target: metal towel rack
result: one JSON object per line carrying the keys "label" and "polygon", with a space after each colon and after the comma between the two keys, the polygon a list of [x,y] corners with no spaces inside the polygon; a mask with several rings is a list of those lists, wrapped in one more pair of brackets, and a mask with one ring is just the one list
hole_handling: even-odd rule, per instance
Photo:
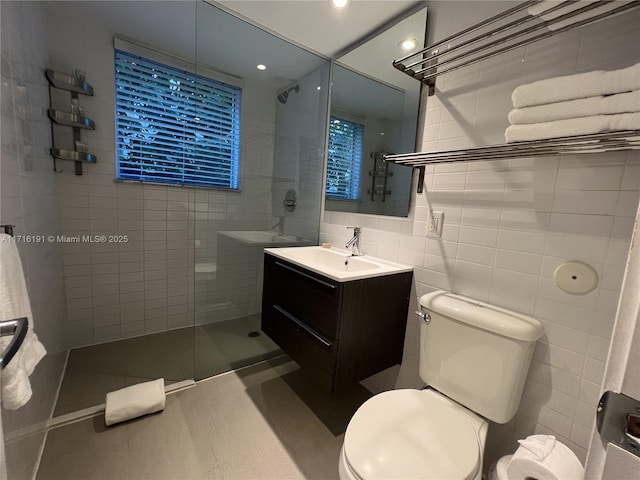
{"label": "metal towel rack", "polygon": [[411,167],[419,168],[418,193],[423,193],[424,169],[425,165],[456,162],[461,161],[484,161],[529,156],[545,156],[607,152],[635,149],[640,149],[640,130],[629,130],[577,136],[560,137],[549,139],[517,142],[487,146],[472,147],[467,149],[432,152],[424,152],[390,155],[384,157],[385,161]]}
{"label": "metal towel rack", "polygon": [[0,229],[1,227],[4,231],[4,233],[13,237],[14,235],[13,230],[15,226],[16,225],[8,224],[3,224],[5,225],[0,225]]}
{"label": "metal towel rack", "polygon": [[[543,0],[530,0],[465,29],[453,35],[393,62],[395,68],[427,85],[429,96],[434,94],[437,77],[509,51],[626,11],[640,7],[640,1],[630,2],[603,13],[599,13],[555,29],[546,29],[557,23],[566,21],[600,7],[609,4],[610,0],[597,1],[549,20],[528,13],[527,9]],[[426,165],[462,161],[473,161],[503,159],[525,156],[543,156],[607,152],[640,148],[640,129],[596,134],[527,141],[446,151],[385,155],[385,161],[419,169],[417,193],[422,193]],[[577,0],[566,0],[543,12],[548,14],[573,4]]]}
{"label": "metal towel rack", "polygon": [[28,321],[26,317],[21,317],[23,318],[5,321],[0,321],[0,337],[3,337],[11,335],[13,336],[9,344],[2,353],[0,360],[0,368],[3,369],[8,365],[19,349],[23,342],[26,336],[28,328]]}
{"label": "metal towel rack", "polygon": [[[427,85],[431,96],[435,93],[435,83],[437,77],[509,51],[594,22],[619,13],[640,7],[640,1],[629,2],[607,12],[597,14],[553,30],[546,29],[557,23],[566,21],[607,4],[611,0],[603,0],[590,3],[583,7],[549,20],[544,20],[539,16],[528,14],[525,10],[543,0],[530,0],[474,25],[418,51],[393,62],[395,68]],[[575,2],[575,0],[567,0],[545,11],[546,14],[559,10]],[[502,24],[494,28],[489,27],[495,24]],[[471,37],[472,32],[477,34]]]}

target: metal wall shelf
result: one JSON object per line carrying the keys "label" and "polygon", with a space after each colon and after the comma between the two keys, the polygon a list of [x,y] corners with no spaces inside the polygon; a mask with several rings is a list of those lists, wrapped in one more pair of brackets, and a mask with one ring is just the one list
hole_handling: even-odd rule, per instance
{"label": "metal wall shelf", "polygon": [[76,78],[70,75],[49,69],[46,69],[46,76],[52,86],[59,89],[77,93],[84,95],[93,96],[93,87],[84,81]]}
{"label": "metal wall shelf", "polygon": [[97,157],[92,154],[79,152],[74,150],[70,150],[58,148],[51,148],[50,151],[52,156],[58,159],[69,161],[91,163],[96,163]]}
{"label": "metal wall shelf", "polygon": [[640,130],[630,130],[578,136],[561,137],[543,140],[536,140],[486,146],[473,147],[465,149],[434,152],[425,152],[390,155],[384,157],[384,161],[411,167],[420,168],[420,175],[417,192],[421,194],[424,177],[424,167],[427,165],[447,163],[462,161],[482,161],[520,157],[565,155],[572,154],[601,153],[635,149],[640,149]]}
{"label": "metal wall shelf", "polygon": [[[529,14],[526,10],[542,0],[529,0],[475,25],[393,62],[395,68],[427,85],[431,96],[435,93],[435,83],[437,77],[509,51],[594,22],[616,14],[640,7],[640,1],[630,2],[608,11],[594,14],[588,18],[579,19],[582,15],[611,3],[605,0],[588,3],[582,7],[549,20],[544,20],[539,16]],[[566,7],[574,1],[565,1],[543,12],[548,14]],[[573,23],[567,25],[563,23],[573,19]]]}
{"label": "metal wall shelf", "polygon": [[95,128],[95,122],[89,118],[71,113],[53,109],[48,109],[48,117],[57,124],[65,126],[94,130]]}
{"label": "metal wall shelf", "polygon": [[[51,121],[51,136],[54,147],[50,149],[54,164],[54,171],[59,173],[63,170],[57,170],[56,160],[75,161],[75,175],[82,175],[82,163],[96,163],[96,156],[85,151],[86,147],[81,141],[81,130],[96,130],[94,121],[84,116],[83,111],[79,106],[78,95],[93,96],[93,88],[84,81],[84,75],[80,78],[46,68],[46,77],[49,82],[49,99],[50,107],[47,113]],[[76,149],[72,150],[56,147],[56,131],[53,124],[72,128],[72,137]],[[54,108],[53,89],[66,91],[70,94],[72,111],[68,112]],[[75,106],[78,113],[72,112]]]}

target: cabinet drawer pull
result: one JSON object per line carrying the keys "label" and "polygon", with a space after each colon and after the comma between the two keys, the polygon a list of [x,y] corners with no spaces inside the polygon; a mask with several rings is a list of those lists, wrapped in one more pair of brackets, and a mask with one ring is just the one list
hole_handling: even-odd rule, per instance
{"label": "cabinet drawer pull", "polygon": [[287,318],[301,328],[306,332],[312,336],[326,347],[330,348],[333,343],[326,339],[320,334],[290,313],[280,306],[275,303],[272,307]]}
{"label": "cabinet drawer pull", "polygon": [[316,278],[310,275],[288,265],[280,262],[276,260],[275,264],[286,269],[312,280],[324,286],[335,290],[336,286],[332,284]]}

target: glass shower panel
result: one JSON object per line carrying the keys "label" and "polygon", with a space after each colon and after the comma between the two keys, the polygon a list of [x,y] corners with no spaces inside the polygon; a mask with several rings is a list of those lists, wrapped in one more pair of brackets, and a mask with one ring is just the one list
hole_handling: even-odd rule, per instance
{"label": "glass shower panel", "polygon": [[[196,36],[197,71],[200,76],[219,82],[228,93],[211,100],[216,106],[200,104],[199,116],[198,148],[207,153],[213,165],[203,175],[214,175],[223,167],[228,174],[222,175],[216,188],[200,188],[195,193],[195,205],[192,214],[194,237],[195,378],[200,379],[280,355],[281,351],[260,329],[263,256],[264,248],[317,244],[318,238],[329,71],[329,61],[306,51],[229,14],[214,6],[203,2],[198,4]],[[283,205],[286,194],[295,199],[295,204]]]}

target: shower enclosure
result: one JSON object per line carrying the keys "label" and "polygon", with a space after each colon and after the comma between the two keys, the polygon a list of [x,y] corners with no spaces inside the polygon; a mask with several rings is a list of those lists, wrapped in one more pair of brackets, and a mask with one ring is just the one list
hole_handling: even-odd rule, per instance
{"label": "shower enclosure", "polygon": [[[194,307],[195,329],[195,378],[199,379],[281,354],[278,347],[260,331],[263,255],[263,248],[314,244],[318,241],[329,69],[329,61],[290,44],[206,3],[198,3],[196,31],[196,68],[202,71],[214,66],[241,79],[239,163],[237,188],[222,192],[213,190],[195,192],[194,231],[195,255]],[[288,190],[299,191],[295,205],[283,203]],[[243,44],[243,51],[229,51],[229,45]]]}
{"label": "shower enclosure", "polygon": [[[96,128],[82,136],[98,157],[98,163],[86,166],[84,175],[76,177],[70,169],[56,176],[63,235],[117,235],[128,238],[126,243],[110,245],[66,244],[63,252],[68,316],[65,335],[70,351],[54,416],[62,415],[103,403],[106,392],[163,376],[167,384],[203,378],[280,355],[278,347],[260,332],[263,248],[314,244],[318,241],[330,62],[205,2],[41,2],[48,26],[49,64],[40,66],[70,73],[76,68],[84,71],[96,94],[83,102],[88,115],[96,119]],[[65,34],[80,25],[87,35],[81,45]],[[169,157],[180,165],[180,175],[168,163]],[[140,87],[140,71],[150,74]],[[169,126],[168,134],[157,127],[163,122]]]}

